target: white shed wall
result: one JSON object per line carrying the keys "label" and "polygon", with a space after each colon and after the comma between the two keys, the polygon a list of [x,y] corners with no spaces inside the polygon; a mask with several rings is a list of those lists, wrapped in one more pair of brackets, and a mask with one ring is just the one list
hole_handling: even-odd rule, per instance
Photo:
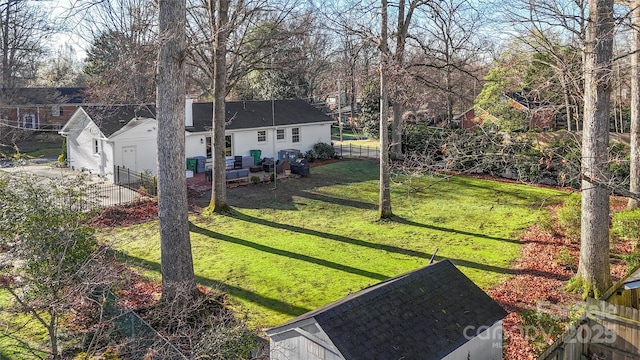
{"label": "white shed wall", "polygon": [[[118,166],[130,168],[130,170],[138,173],[147,171],[154,175],[157,174],[157,124],[154,119],[139,125],[110,139],[110,141],[113,145],[114,149],[114,159],[113,163]],[[123,148],[134,149],[135,159],[130,158],[124,159],[125,154],[131,154],[129,151],[125,153]]]}
{"label": "white shed wall", "polygon": [[[74,128],[69,130],[67,137],[67,159],[68,167],[77,170],[84,171],[88,171],[94,174],[109,177],[110,170],[109,165],[112,164],[113,156],[113,150],[111,144],[107,143],[103,137],[98,127],[90,120],[86,116],[82,114],[75,124]],[[94,148],[96,139],[98,142],[98,152],[96,153]],[[114,180],[111,176],[110,180]]]}
{"label": "white shed wall", "polygon": [[498,321],[494,325],[478,334],[478,329],[471,329],[465,333],[475,337],[442,359],[447,360],[502,360],[502,321]]}
{"label": "white shed wall", "polygon": [[319,343],[313,341],[297,333],[291,331],[285,333],[276,335],[271,337],[270,346],[270,360],[346,360],[342,356],[331,351]]}

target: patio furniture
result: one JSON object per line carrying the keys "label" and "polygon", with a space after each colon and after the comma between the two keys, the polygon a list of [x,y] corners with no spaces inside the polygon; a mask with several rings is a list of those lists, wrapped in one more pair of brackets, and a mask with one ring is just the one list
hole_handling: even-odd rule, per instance
{"label": "patio furniture", "polygon": [[235,181],[249,181],[249,170],[247,169],[236,169],[232,170],[228,170],[225,175],[226,177],[226,181],[227,183]]}

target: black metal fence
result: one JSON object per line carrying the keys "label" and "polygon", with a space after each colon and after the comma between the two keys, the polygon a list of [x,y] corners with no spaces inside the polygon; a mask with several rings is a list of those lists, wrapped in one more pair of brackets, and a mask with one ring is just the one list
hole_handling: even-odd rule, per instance
{"label": "black metal fence", "polygon": [[147,174],[135,172],[123,167],[115,166],[114,169],[114,183],[132,190],[147,194],[153,196],[157,196],[157,178]]}
{"label": "black metal fence", "polygon": [[123,185],[113,184],[106,182],[87,184],[83,190],[83,210],[90,210],[124,204],[131,204],[146,198],[147,194],[132,189]]}
{"label": "black metal fence", "polygon": [[350,143],[345,145],[342,144],[338,145],[333,145],[337,155],[344,158],[374,158],[378,159],[380,156],[380,151],[378,147],[365,146],[359,145],[354,145]]}

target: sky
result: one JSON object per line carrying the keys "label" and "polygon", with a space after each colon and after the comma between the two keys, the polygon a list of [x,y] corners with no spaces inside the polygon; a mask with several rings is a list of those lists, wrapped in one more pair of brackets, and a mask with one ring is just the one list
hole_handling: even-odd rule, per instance
{"label": "sky", "polygon": [[91,43],[80,36],[79,21],[81,14],[72,14],[71,10],[76,0],[50,0],[46,5],[51,11],[51,16],[54,20],[55,24],[63,28],[61,32],[53,36],[51,48],[52,54],[55,54],[58,49],[63,46],[72,46],[76,53],[78,59],[83,60],[86,56],[86,51]]}

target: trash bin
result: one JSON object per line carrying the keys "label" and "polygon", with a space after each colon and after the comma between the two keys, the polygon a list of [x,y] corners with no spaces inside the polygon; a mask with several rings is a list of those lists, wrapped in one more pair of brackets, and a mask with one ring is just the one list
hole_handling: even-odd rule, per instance
{"label": "trash bin", "polygon": [[310,167],[308,161],[305,159],[298,159],[294,162],[291,162],[290,165],[291,169],[291,173],[300,175],[302,177],[308,177],[310,174]]}
{"label": "trash bin", "polygon": [[186,163],[187,170],[191,170],[194,173],[198,172],[197,171],[197,167],[198,161],[196,158],[187,158],[187,165]]}
{"label": "trash bin", "polygon": [[254,159],[254,165],[257,165],[261,158],[261,150],[250,150],[250,154]]}

